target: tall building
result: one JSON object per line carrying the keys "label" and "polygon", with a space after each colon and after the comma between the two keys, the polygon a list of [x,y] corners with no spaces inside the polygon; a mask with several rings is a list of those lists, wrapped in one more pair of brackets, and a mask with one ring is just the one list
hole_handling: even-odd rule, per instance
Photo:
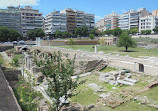
{"label": "tall building", "polygon": [[45,16],[44,21],[44,30],[47,35],[49,35],[53,34],[57,31],[59,30],[63,32],[66,31],[67,31],[67,19],[66,14],[62,13],[59,12],[61,11],[55,11]]}
{"label": "tall building", "polygon": [[30,30],[38,28],[42,28],[43,24],[43,22],[42,18],[43,20],[42,13],[39,12],[39,10],[32,9],[32,7],[28,6],[23,7],[25,8],[20,8],[21,12],[21,19],[22,29],[22,33],[23,37],[27,37],[27,32]]}
{"label": "tall building", "polygon": [[132,28],[136,28],[134,27],[139,28],[139,19],[140,17],[144,17],[150,15],[150,14],[147,10],[146,12],[146,8],[143,8],[141,9],[136,10],[138,11],[134,10],[130,10],[130,11],[125,13],[122,15],[120,15],[119,20],[119,27],[124,30],[130,30]]}
{"label": "tall building", "polygon": [[87,26],[89,30],[90,30],[94,29],[95,25],[94,16],[93,14],[89,14],[82,11],[77,10],[73,10],[69,8],[66,9],[61,11],[55,11],[49,14],[45,17],[44,18],[44,29],[46,33],[46,34],[50,35],[48,34],[54,34],[57,30],[62,31],[67,31],[71,33],[74,33],[75,28],[83,26]]}
{"label": "tall building", "polygon": [[19,7],[10,7],[12,6],[8,7],[7,9],[0,9],[0,26],[2,26],[13,29],[17,30],[20,34],[22,34],[21,25],[21,10],[20,12]]}
{"label": "tall building", "polygon": [[105,26],[106,30],[110,29],[114,29],[118,27],[118,21],[119,15],[117,13],[113,12],[110,14],[105,16],[104,18],[105,22]]}
{"label": "tall building", "polygon": [[157,10],[153,10],[152,13],[153,16],[158,16],[158,8]]}
{"label": "tall building", "polygon": [[85,21],[84,22],[85,24],[88,28],[88,30],[93,30],[95,26],[95,22],[94,17],[95,19],[94,14],[85,13],[84,15],[85,17]]}
{"label": "tall building", "polygon": [[105,22],[104,18],[99,20],[96,22],[96,28],[100,31],[105,31],[106,30],[105,26]]}
{"label": "tall building", "polygon": [[68,32],[74,33],[74,31],[76,27],[76,19],[75,21],[76,17],[76,12],[73,10],[69,8],[66,9],[62,11],[61,12],[61,13],[65,13],[67,17],[67,28]]}
{"label": "tall building", "polygon": [[140,21],[139,24],[139,32],[140,34],[142,30],[151,30],[153,34],[153,29],[158,26],[158,16],[154,16],[150,15],[151,16],[141,17],[139,21]]}

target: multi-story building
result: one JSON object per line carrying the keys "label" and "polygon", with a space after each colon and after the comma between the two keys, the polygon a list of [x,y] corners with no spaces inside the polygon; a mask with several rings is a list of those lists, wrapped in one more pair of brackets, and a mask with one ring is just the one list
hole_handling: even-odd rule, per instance
{"label": "multi-story building", "polygon": [[138,20],[140,21],[139,24],[139,32],[140,34],[142,30],[151,30],[153,34],[153,29],[158,26],[158,16],[154,16],[150,15],[151,16],[142,17]]}
{"label": "multi-story building", "polygon": [[74,33],[74,31],[76,27],[76,12],[73,10],[69,8],[66,9],[60,12],[66,14],[67,18],[67,28],[68,32]]}
{"label": "multi-story building", "polygon": [[27,37],[27,32],[30,30],[38,28],[42,28],[43,24],[43,22],[42,18],[43,20],[42,13],[39,12],[39,10],[32,9],[32,7],[28,6],[23,7],[25,8],[20,8],[21,12],[21,19],[22,29],[22,33],[23,37]]}
{"label": "multi-story building", "polygon": [[130,11],[125,13],[122,15],[120,15],[119,20],[119,27],[124,30],[130,30],[132,28],[136,28],[134,27],[139,28],[139,18],[141,17],[148,16],[150,14],[147,10],[146,12],[146,8],[143,8],[141,9],[136,10],[138,11],[134,10],[130,10]]}
{"label": "multi-story building", "polygon": [[82,11],[77,10],[73,10],[69,8],[66,9],[61,11],[55,11],[47,15],[44,19],[44,29],[46,33],[46,34],[50,35],[48,34],[54,34],[57,30],[62,31],[67,31],[71,33],[74,33],[75,28],[83,26],[87,26],[89,30],[90,30],[94,29],[95,25],[94,16],[93,14],[89,14]]}
{"label": "multi-story building", "polygon": [[97,21],[96,24],[96,28],[100,31],[105,31],[106,30],[105,27],[105,20],[103,19],[101,19]]}
{"label": "multi-story building", "polygon": [[153,16],[158,16],[158,8],[157,10],[153,10],[152,13]]}
{"label": "multi-story building", "polygon": [[93,30],[95,26],[95,22],[94,17],[95,19],[94,14],[85,13],[85,21],[84,22],[85,24],[88,28],[88,30]]}
{"label": "multi-story building", "polygon": [[45,16],[44,21],[44,30],[47,35],[49,35],[53,34],[57,31],[59,30],[63,32],[66,31],[67,31],[67,19],[66,14],[62,13],[59,12],[61,11],[55,11]]}
{"label": "multi-story building", "polygon": [[106,30],[110,29],[114,29],[118,27],[118,21],[119,15],[117,13],[113,12],[110,14],[105,16],[104,18],[105,22],[105,26]]}
{"label": "multi-story building", "polygon": [[21,10],[20,12],[19,7],[9,7],[6,9],[0,9],[0,26],[2,26],[13,29],[17,30],[20,34],[22,34],[21,25]]}

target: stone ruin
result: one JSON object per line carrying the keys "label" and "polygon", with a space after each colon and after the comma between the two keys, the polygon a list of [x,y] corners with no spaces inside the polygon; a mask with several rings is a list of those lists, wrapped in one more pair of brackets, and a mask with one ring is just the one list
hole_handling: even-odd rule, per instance
{"label": "stone ruin", "polygon": [[118,71],[113,71],[106,73],[99,72],[99,80],[105,82],[106,82],[112,85],[124,84],[125,85],[134,85],[137,81],[138,80],[131,79],[131,75],[132,75],[129,70],[120,70]]}

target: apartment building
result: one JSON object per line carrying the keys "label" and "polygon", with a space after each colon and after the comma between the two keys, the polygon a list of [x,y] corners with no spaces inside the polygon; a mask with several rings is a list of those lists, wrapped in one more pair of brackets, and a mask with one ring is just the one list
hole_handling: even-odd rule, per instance
{"label": "apartment building", "polygon": [[113,12],[110,14],[105,16],[104,18],[105,22],[105,26],[106,30],[110,29],[114,29],[118,27],[118,21],[119,15],[117,13]]}
{"label": "apartment building", "polygon": [[61,13],[62,13],[66,14],[67,18],[67,28],[68,32],[74,33],[74,31],[76,27],[76,13],[73,9],[69,8],[66,9],[61,11]]}
{"label": "apartment building", "polygon": [[45,31],[45,32],[47,35],[52,34],[56,34],[54,33],[58,30],[63,32],[66,31],[67,31],[71,33],[74,33],[75,28],[83,26],[87,26],[89,30],[90,30],[94,29],[95,25],[94,16],[94,14],[85,13],[84,11],[75,10],[68,8],[67,9],[60,11],[55,11],[49,14],[44,17],[44,27],[43,27]]}
{"label": "apartment building", "polygon": [[158,8],[157,10],[153,10],[152,13],[153,16],[158,16]]}
{"label": "apartment building", "polygon": [[96,22],[96,28],[100,31],[105,31],[106,30],[105,26],[105,22],[104,18],[99,20]]}
{"label": "apartment building", "polygon": [[49,35],[53,34],[57,31],[59,30],[63,32],[66,31],[67,31],[67,18],[66,14],[62,13],[59,12],[61,11],[55,11],[53,12],[52,12],[49,14],[45,16],[44,21],[44,30],[47,35]]}
{"label": "apartment building", "polygon": [[119,27],[124,30],[130,30],[131,28],[135,28],[135,27],[139,28],[139,19],[140,17],[144,17],[150,15],[150,12],[146,11],[146,8],[142,8],[142,9],[135,10],[131,10],[121,15],[120,14],[119,21]]}
{"label": "apartment building", "polygon": [[95,19],[94,14],[85,13],[85,21],[84,22],[86,26],[87,26],[89,31],[94,29],[95,25],[95,22],[94,17]]}
{"label": "apartment building", "polygon": [[33,8],[29,6],[25,6],[24,8],[20,8],[21,12],[21,19],[22,29],[22,33],[23,37],[27,37],[27,32],[30,30],[38,28],[42,28],[43,24],[43,22],[42,18],[43,20],[42,13],[39,12],[39,10],[33,9]]}
{"label": "apartment building", "polygon": [[153,34],[153,29],[158,26],[158,16],[149,15],[151,16],[142,17],[138,20],[140,21],[139,24],[139,32],[140,34],[142,30],[151,30]]}
{"label": "apartment building", "polygon": [[8,7],[7,9],[0,9],[0,26],[2,26],[13,29],[17,30],[20,34],[22,34],[21,25],[21,10],[20,12],[19,7],[10,7],[12,6]]}

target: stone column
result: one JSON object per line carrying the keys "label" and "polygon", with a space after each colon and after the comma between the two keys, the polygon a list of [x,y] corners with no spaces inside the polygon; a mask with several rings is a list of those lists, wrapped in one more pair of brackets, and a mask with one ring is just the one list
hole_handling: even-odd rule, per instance
{"label": "stone column", "polygon": [[95,53],[97,53],[97,46],[95,44]]}

